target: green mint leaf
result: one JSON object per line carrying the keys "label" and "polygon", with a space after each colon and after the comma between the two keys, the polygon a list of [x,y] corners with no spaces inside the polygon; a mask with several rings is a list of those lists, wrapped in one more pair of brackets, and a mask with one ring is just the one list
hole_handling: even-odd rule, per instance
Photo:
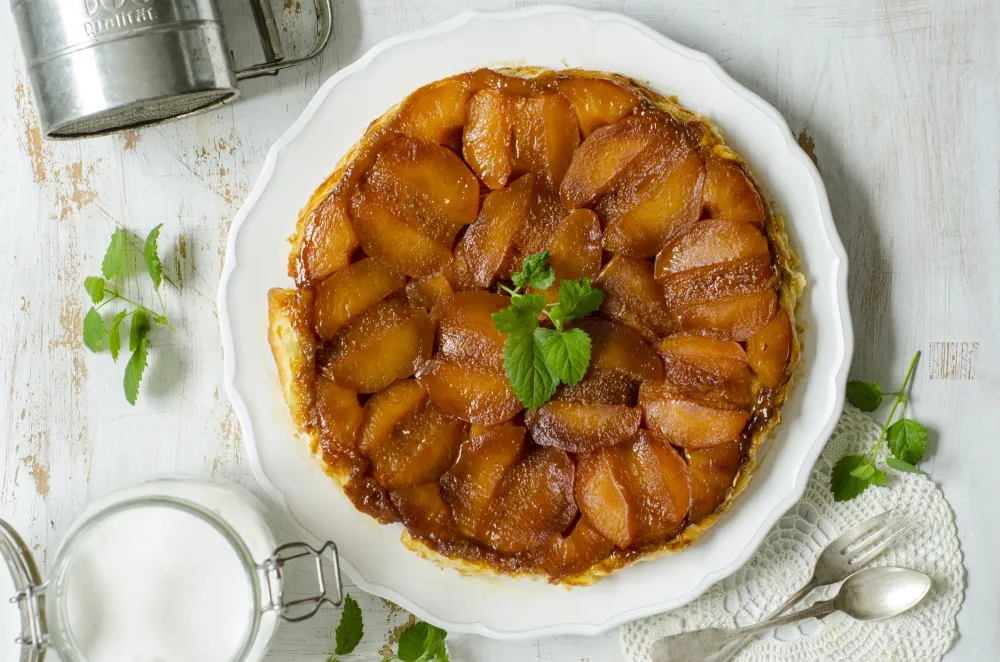
{"label": "green mint leaf", "polygon": [[151,331],[152,326],[150,317],[147,311],[141,308],[136,310],[132,317],[129,341],[129,350],[134,352],[137,348],[142,340],[146,339]]}
{"label": "green mint leaf", "polygon": [[99,312],[92,306],[85,317],[83,327],[83,339],[85,346],[93,352],[99,352],[103,343],[106,331],[103,319]]}
{"label": "green mint leaf", "polygon": [[603,291],[593,287],[589,278],[583,278],[576,280],[564,280],[560,283],[558,304],[550,311],[549,315],[557,324],[585,317],[596,311],[603,301],[604,295]]}
{"label": "green mint leaf", "polygon": [[878,486],[883,487],[888,485],[888,481],[886,475],[883,471],[876,468],[872,475],[868,478],[868,482],[874,485]]}
{"label": "green mint leaf", "polygon": [[407,627],[401,634],[398,643],[397,657],[404,662],[416,662],[425,653],[429,629],[429,625],[424,622],[417,622]]}
{"label": "green mint leaf", "polygon": [[546,300],[542,295],[536,294],[511,296],[511,305],[507,308],[492,314],[495,328],[504,333],[529,332],[537,327],[538,321],[536,316],[546,308]]}
{"label": "green mint leaf", "polygon": [[91,298],[92,302],[96,304],[103,301],[105,294],[105,287],[106,281],[100,277],[86,277],[84,284],[85,289]]}
{"label": "green mint leaf", "polygon": [[916,465],[921,462],[926,451],[927,433],[922,425],[910,419],[902,418],[893,423],[887,430],[887,439],[889,448],[895,458],[912,465]]}
{"label": "green mint leaf", "polygon": [[591,341],[587,333],[580,329],[570,329],[562,332],[554,332],[544,341],[543,350],[545,361],[561,381],[572,386],[582,379],[588,368],[591,356]]}
{"label": "green mint leaf", "polygon": [[877,410],[882,402],[883,394],[880,386],[876,383],[870,383],[857,380],[847,382],[846,395],[849,402],[860,410],[867,412],[873,412]]}
{"label": "green mint leaf", "polygon": [[109,348],[114,361],[117,362],[121,346],[121,325],[128,313],[123,310],[118,313],[113,319],[109,333]]}
{"label": "green mint leaf", "polygon": [[886,464],[891,468],[900,471],[911,473],[925,473],[915,466],[909,463],[894,457],[886,457]]}
{"label": "green mint leaf", "polygon": [[851,470],[850,475],[869,482],[871,478],[878,470],[874,464],[867,462],[858,465],[858,466]]}
{"label": "green mint leaf", "polygon": [[852,455],[847,455],[840,458],[835,464],[831,472],[830,485],[835,501],[840,502],[847,501],[855,498],[865,491],[871,482],[856,476],[851,473],[860,466],[868,463],[866,456]]}
{"label": "green mint leaf", "polygon": [[158,247],[157,243],[162,224],[159,224],[151,231],[147,237],[144,248],[144,258],[148,272],[154,284],[154,288],[158,290],[161,284],[162,275],[161,262],[158,253]]}
{"label": "green mint leaf", "polygon": [[526,408],[533,410],[538,408],[552,397],[558,385],[558,379],[545,360],[543,346],[548,337],[546,332],[552,333],[550,329],[535,329],[531,331],[518,331],[510,333],[504,345],[504,361],[506,375],[516,396]]}
{"label": "green mint leaf", "polygon": [[551,286],[555,279],[555,273],[549,262],[550,254],[547,250],[532,255],[524,260],[521,271],[513,274],[512,279],[517,288],[523,288],[528,286],[538,289],[545,289]]}
{"label": "green mint leaf", "polygon": [[126,233],[121,227],[114,231],[102,263],[102,272],[105,279],[109,280],[119,275],[122,271],[124,267],[126,254]]}
{"label": "green mint leaf", "polygon": [[143,339],[135,349],[126,367],[124,378],[124,387],[126,398],[130,405],[135,405],[137,398],[142,377],[147,364],[148,339]]}
{"label": "green mint leaf", "polygon": [[363,617],[359,605],[350,595],[346,594],[340,621],[335,632],[336,644],[335,653],[340,656],[352,653],[362,639],[363,633]]}

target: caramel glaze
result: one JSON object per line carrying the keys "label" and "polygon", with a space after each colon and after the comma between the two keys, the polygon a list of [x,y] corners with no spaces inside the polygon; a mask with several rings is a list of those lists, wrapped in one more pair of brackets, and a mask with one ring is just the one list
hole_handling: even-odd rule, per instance
{"label": "caramel glaze", "polygon": [[[316,449],[330,472],[343,484],[345,493],[357,509],[384,524],[400,521],[400,516],[387,490],[378,484],[366,459],[360,453],[332,447],[321,442]],[[504,573],[542,573],[557,582],[565,579],[541,568],[540,548],[518,553],[502,553],[459,535],[442,537],[433,534],[421,535],[411,530],[410,535],[437,553],[479,568]],[[346,167],[336,173],[336,184],[313,209],[313,214],[321,213],[327,205],[339,205],[347,210],[351,193],[372,165],[381,148],[402,134],[396,123],[381,121],[373,124],[368,133],[349,156]],[[736,482],[755,450],[754,443],[776,418],[784,390],[758,387],[748,422],[738,440],[741,466]],[[529,78],[505,76],[490,70],[481,70],[466,75],[466,82],[474,91],[492,88],[514,94],[533,95],[556,88],[559,81],[571,76],[548,72]],[[626,565],[650,553],[670,548],[692,523],[686,519],[673,531],[653,541],[638,544],[628,549],[615,548],[593,567],[607,571]],[[684,119],[685,130],[695,144],[709,147],[716,143],[709,124],[689,113]],[[643,101],[631,114],[642,115],[666,113],[650,100],[651,93],[617,76],[615,82],[636,92]],[[780,270],[775,263],[761,265],[759,260],[748,260],[746,268],[781,291]],[[301,290],[313,285],[300,253],[293,251],[289,269]],[[461,153],[461,131],[442,142]],[[706,294],[724,284],[709,279],[702,284]],[[657,98],[660,105],[669,105],[680,113],[687,113],[671,101]],[[325,343],[316,348],[318,360],[329,350]],[[728,502],[732,487],[716,510],[720,511]],[[352,257],[351,262],[365,255],[359,247]],[[579,513],[563,536],[572,528],[580,517]],[[685,451],[678,449],[689,463],[690,459]],[[514,423],[523,424],[519,413]],[[605,251],[603,263],[612,255]],[[535,443],[529,440],[526,448],[530,449]],[[305,228],[306,237],[313,228]]]}

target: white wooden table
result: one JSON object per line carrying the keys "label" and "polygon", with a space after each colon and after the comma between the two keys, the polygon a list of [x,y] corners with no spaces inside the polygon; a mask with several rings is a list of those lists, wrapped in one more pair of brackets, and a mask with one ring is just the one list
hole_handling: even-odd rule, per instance
{"label": "white wooden table", "polygon": [[[244,84],[240,102],[192,119],[113,137],[64,144],[41,141],[11,16],[0,8],[0,76],[0,446],[3,462],[0,514],[24,534],[44,567],[70,524],[87,502],[132,481],[159,474],[220,475],[254,488],[238,423],[223,393],[215,291],[230,222],[257,174],[269,145],[291,124],[324,79],[385,37],[438,22],[467,7],[498,8],[529,2],[462,2],[458,0],[336,0],[334,41],[319,63]],[[776,106],[818,162],[851,263],[851,301],[857,341],[852,375],[894,385],[915,349],[925,351],[915,384],[913,412],[933,430],[931,470],[955,509],[968,571],[968,595],[959,619],[961,638],[946,660],[972,662],[1000,659],[1000,577],[996,560],[1000,503],[995,490],[1000,461],[1000,145],[1000,6],[992,0],[700,0],[623,0],[580,4],[629,14],[684,44],[711,54],[736,78]],[[87,351],[81,341],[85,276],[96,273],[110,234],[119,224],[141,234],[164,222],[161,245],[168,271],[181,288],[168,293],[168,308],[178,331],[160,336],[137,407],[126,405],[121,388],[122,366]],[[609,660],[618,656],[616,632],[595,639],[563,638],[511,645],[470,637],[454,639],[453,659],[479,662]],[[271,656],[275,660],[326,660],[337,615],[328,612],[313,621],[283,630]],[[368,613],[364,651],[346,660],[374,660],[394,628],[407,619],[378,600],[355,593]],[[232,46],[242,63],[258,56],[250,8],[239,0],[224,0]],[[307,0],[285,0],[279,22],[288,40],[303,35]]]}

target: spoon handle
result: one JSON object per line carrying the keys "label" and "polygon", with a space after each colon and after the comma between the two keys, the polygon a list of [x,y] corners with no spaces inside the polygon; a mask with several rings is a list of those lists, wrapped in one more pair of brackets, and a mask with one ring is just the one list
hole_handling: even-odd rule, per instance
{"label": "spoon handle", "polygon": [[818,603],[804,610],[736,630],[715,629],[711,628],[677,634],[656,640],[650,646],[649,652],[653,662],[692,662],[717,654],[733,642],[741,642],[746,638],[754,634],[810,618],[820,618],[834,612],[833,600]]}

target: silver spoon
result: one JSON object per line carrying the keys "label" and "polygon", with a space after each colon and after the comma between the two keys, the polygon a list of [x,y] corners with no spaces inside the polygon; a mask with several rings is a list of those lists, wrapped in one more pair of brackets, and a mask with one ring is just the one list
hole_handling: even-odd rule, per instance
{"label": "silver spoon", "polygon": [[880,620],[901,614],[921,601],[930,589],[932,580],[925,574],[904,568],[882,567],[861,570],[844,581],[838,594],[832,599],[819,602],[804,610],[736,630],[728,630],[711,628],[664,637],[653,642],[649,650],[653,662],[693,662],[718,651],[729,642],[810,618],[822,618],[836,611],[841,611],[859,620]]}

